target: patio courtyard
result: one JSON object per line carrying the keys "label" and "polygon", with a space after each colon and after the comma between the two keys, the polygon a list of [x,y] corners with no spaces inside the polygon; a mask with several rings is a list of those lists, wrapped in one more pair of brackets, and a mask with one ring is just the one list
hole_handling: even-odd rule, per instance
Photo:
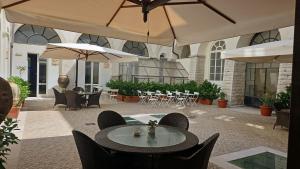
{"label": "patio courtyard", "polygon": [[81,131],[93,139],[99,130],[97,123],[97,117],[100,112],[104,110],[113,110],[121,114],[125,119],[146,123],[151,119],[159,120],[160,115],[175,112],[179,112],[189,116],[190,126],[189,130],[197,136],[200,143],[216,132],[220,132],[220,137],[217,141],[212,154],[210,168],[223,168],[212,163],[215,157],[226,154],[263,146],[285,153],[287,152],[288,130],[278,127],[273,131],[273,124],[276,116],[268,117],[259,116],[259,109],[247,107],[232,107],[223,109],[217,108],[217,105],[207,106],[198,104],[191,107],[181,107],[175,105],[154,107],[150,105],[144,105],[137,103],[128,103],[120,102],[116,104],[111,102],[103,96],[101,96],[101,108],[85,108],[75,111],[65,111],[64,107],[59,107],[53,108],[54,100],[49,98],[44,99],[32,98],[28,100],[19,116],[19,129],[17,134],[21,140],[19,144],[13,147],[13,151],[8,162],[8,168],[31,169],[77,169],[81,168],[81,164],[74,140],[71,131],[74,129]]}

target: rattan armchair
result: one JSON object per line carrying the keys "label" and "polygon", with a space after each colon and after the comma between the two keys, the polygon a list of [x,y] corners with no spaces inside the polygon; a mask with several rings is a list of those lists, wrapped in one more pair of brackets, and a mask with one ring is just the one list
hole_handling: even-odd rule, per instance
{"label": "rattan armchair", "polygon": [[99,128],[101,129],[99,130],[102,130],[109,127],[120,125],[125,125],[126,123],[126,122],[122,116],[116,112],[115,112],[111,110],[106,110],[108,111],[104,111],[100,113],[97,120]]}
{"label": "rattan armchair", "polygon": [[100,97],[103,90],[101,90],[95,94],[89,95],[87,103],[87,107],[94,105],[98,106],[100,109]]}
{"label": "rattan armchair", "polygon": [[57,105],[67,105],[67,102],[66,97],[64,93],[60,93],[57,89],[53,88],[53,90],[55,97],[55,102],[53,108]]}
{"label": "rattan armchair", "polygon": [[274,111],[276,112],[276,120],[273,126],[273,128],[274,130],[276,126],[279,125],[282,127],[290,128],[289,127],[289,123],[290,113],[290,109],[280,109],[282,110],[278,110]]}
{"label": "rattan armchair", "polygon": [[161,125],[166,125],[180,128],[184,130],[188,130],[189,126],[189,122],[188,118],[184,115],[180,113],[172,113],[168,114],[163,117],[162,118],[159,122],[158,124]]}
{"label": "rattan armchair", "polygon": [[198,144],[197,146],[185,151],[177,153],[165,155],[160,156],[157,161],[158,168],[161,169],[169,169],[167,168],[174,169],[207,169],[209,161],[210,156],[214,146],[219,136],[219,133],[216,133],[209,138],[201,144]]}
{"label": "rattan armchair", "polygon": [[81,96],[74,91],[66,91],[65,94],[67,102],[67,105],[66,110],[68,107],[69,111],[71,109],[81,109]]}

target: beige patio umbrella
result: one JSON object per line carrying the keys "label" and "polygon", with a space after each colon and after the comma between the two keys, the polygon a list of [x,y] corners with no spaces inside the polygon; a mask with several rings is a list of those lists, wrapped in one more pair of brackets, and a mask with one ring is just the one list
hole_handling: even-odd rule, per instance
{"label": "beige patio umbrella", "polygon": [[43,58],[65,59],[69,59],[73,60],[76,59],[76,75],[75,86],[77,86],[78,79],[78,60],[91,61],[101,62],[105,63],[112,62],[134,62],[138,61],[138,57],[139,56],[128,53],[116,50],[95,45],[76,43],[49,43],[45,51],[41,56]]}
{"label": "beige patio umbrella", "polygon": [[175,39],[178,45],[188,44],[214,40],[268,30],[294,25],[295,0],[189,0],[83,0],[0,0],[2,6],[6,11],[6,15],[9,21],[13,22],[38,25],[66,30],[93,34],[121,39],[146,42],[164,45],[172,45]]}
{"label": "beige patio umbrella", "polygon": [[290,63],[294,60],[292,60],[293,50],[293,40],[280,40],[282,41],[278,41],[266,43],[250,46],[234,49],[230,50],[226,50],[221,53],[221,58],[231,60],[243,62],[262,63]]}

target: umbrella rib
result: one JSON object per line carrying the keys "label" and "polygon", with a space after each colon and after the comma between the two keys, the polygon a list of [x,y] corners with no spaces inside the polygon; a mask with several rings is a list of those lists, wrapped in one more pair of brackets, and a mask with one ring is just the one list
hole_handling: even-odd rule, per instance
{"label": "umbrella rib", "polygon": [[119,12],[121,8],[127,0],[123,0],[123,1],[113,15],[109,21],[106,25],[106,27],[108,27],[116,16],[118,12]]}
{"label": "umbrella rib", "polygon": [[12,7],[17,5],[22,4],[31,0],[22,0],[20,1],[19,1],[6,5],[2,7],[4,9]]}
{"label": "umbrella rib", "polygon": [[173,38],[176,39],[176,35],[173,27],[170,20],[169,16],[165,7],[164,5],[163,8],[168,21],[170,27],[173,35]]}
{"label": "umbrella rib", "polygon": [[[201,4],[204,2],[198,1],[192,1],[190,2],[169,2],[164,4],[164,6],[181,5],[190,5],[197,4]],[[141,5],[125,5],[127,6],[122,6],[122,8],[128,8],[141,7]]]}
{"label": "umbrella rib", "polygon": [[235,21],[220,11],[203,0],[199,0],[201,3],[202,1],[202,4],[208,8],[224,18],[230,22],[234,24],[236,24],[236,21]]}

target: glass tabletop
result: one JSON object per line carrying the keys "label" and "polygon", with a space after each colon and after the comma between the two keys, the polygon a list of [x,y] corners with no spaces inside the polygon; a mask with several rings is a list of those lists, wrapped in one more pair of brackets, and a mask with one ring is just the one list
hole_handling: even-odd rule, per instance
{"label": "glass tabletop", "polygon": [[[148,126],[144,125],[139,125],[141,126],[126,126],[119,128],[117,128],[111,131],[107,134],[108,139],[114,142],[124,145],[136,147],[162,147],[173,146],[181,143],[185,141],[187,139],[186,138],[185,134],[175,128],[168,128],[161,126],[156,127],[155,131],[155,135],[149,135],[148,132]],[[139,131],[140,135],[139,136],[135,136],[135,131]]]}

